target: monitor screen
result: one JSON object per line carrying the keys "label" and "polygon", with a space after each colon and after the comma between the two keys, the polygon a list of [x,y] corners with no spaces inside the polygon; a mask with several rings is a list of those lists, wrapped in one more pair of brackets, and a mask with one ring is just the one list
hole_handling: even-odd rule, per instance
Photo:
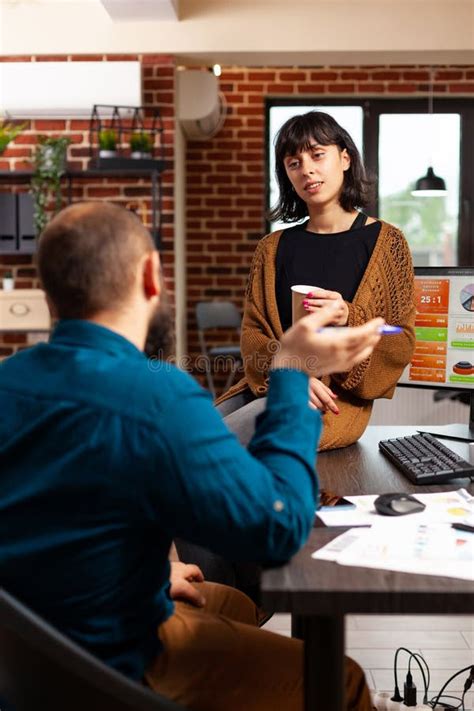
{"label": "monitor screen", "polygon": [[399,383],[420,387],[460,389],[474,389],[474,267],[415,267],[416,343],[415,351],[411,361],[401,376]]}

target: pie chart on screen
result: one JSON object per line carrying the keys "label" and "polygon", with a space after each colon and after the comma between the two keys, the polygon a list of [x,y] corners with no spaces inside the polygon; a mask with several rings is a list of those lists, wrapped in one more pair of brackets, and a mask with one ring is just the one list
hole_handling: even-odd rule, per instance
{"label": "pie chart on screen", "polygon": [[460,299],[462,307],[467,311],[474,312],[474,284],[469,284],[464,287],[460,293]]}

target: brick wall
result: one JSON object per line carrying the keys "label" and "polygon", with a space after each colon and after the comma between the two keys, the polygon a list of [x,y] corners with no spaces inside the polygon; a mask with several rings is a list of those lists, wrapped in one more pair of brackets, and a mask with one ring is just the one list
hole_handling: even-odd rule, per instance
{"label": "brick wall", "polygon": [[[224,68],[220,80],[220,87],[227,99],[229,113],[223,129],[214,139],[204,142],[189,142],[187,153],[188,320],[189,328],[188,350],[192,356],[199,351],[195,326],[194,308],[197,301],[212,299],[230,299],[241,309],[250,261],[258,240],[264,233],[265,188],[264,155],[265,128],[264,101],[266,97],[344,97],[384,95],[391,96],[428,97],[430,74],[429,67],[385,66],[356,66],[350,67],[262,68]],[[433,70],[434,94],[444,96],[474,96],[474,66],[440,66]]]}
{"label": "brick wall", "polygon": [[[146,108],[158,108],[163,119],[164,129],[165,157],[168,167],[162,176],[162,234],[164,270],[167,283],[172,296],[173,292],[173,187],[174,121],[174,58],[161,55],[71,55],[73,56],[0,57],[0,61],[109,61],[140,60],[142,64],[142,73],[144,104]],[[22,132],[0,157],[0,170],[19,170],[32,168],[30,160],[39,135],[65,135],[71,138],[72,143],[68,150],[68,166],[72,169],[79,170],[87,168],[90,155],[89,132],[89,120],[32,120]],[[133,201],[146,225],[151,226],[151,215],[150,180],[146,178],[95,177],[75,179],[73,186],[73,200],[105,199],[124,205]],[[26,255],[0,255],[0,279],[7,270],[13,271],[16,288],[36,288],[39,284],[33,257]],[[0,334],[0,358],[9,355],[26,344],[26,336],[19,334]],[[28,184],[1,179],[0,191],[19,191],[28,189]]]}
{"label": "brick wall", "polygon": [[[356,67],[252,68],[224,68],[219,85],[227,98],[229,112],[224,128],[214,139],[203,142],[189,142],[187,152],[187,214],[188,350],[191,355],[199,353],[194,314],[196,301],[216,298],[233,300],[240,309],[250,263],[257,241],[264,233],[265,186],[264,163],[264,98],[272,96],[342,97],[383,95],[390,96],[429,96],[429,67],[385,66]],[[173,149],[174,94],[173,81],[174,58],[159,55],[138,56],[143,65],[144,101],[146,106],[159,106],[164,118],[168,161],[172,163]],[[37,134],[65,132],[75,138],[69,154],[75,167],[86,164],[88,153],[87,122],[69,121],[49,127],[42,121],[33,122],[0,159],[0,169],[21,168],[30,154]],[[75,188],[75,199],[103,197],[124,202],[142,195],[147,204],[147,215],[149,219],[149,183],[142,181],[142,188],[135,179],[81,181]],[[440,66],[434,70],[434,91],[437,96],[474,96],[474,66]],[[165,271],[168,285],[173,289],[172,269],[173,255],[173,165],[163,176],[163,223]],[[31,258],[22,256],[8,257],[0,255],[0,275],[12,267],[19,286],[36,286],[36,273]],[[37,61],[64,59],[124,60],[138,58],[131,55],[100,56],[36,57]],[[0,337],[0,355],[22,345],[22,338],[10,343],[11,337]],[[33,57],[2,57],[0,61],[29,60]],[[229,334],[221,334],[221,340],[227,340]],[[1,183],[0,190],[10,189]]]}

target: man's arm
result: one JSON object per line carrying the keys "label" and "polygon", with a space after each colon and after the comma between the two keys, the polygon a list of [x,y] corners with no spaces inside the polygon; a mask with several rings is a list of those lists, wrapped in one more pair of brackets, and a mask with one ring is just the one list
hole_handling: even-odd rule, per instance
{"label": "man's arm", "polygon": [[157,421],[155,458],[151,463],[151,501],[157,519],[168,533],[211,548],[221,554],[236,559],[272,562],[284,561],[297,551],[306,539],[313,522],[317,490],[314,461],[321,426],[319,413],[308,407],[308,374],[319,376],[338,370],[346,370],[369,356],[380,337],[377,329],[384,322],[380,319],[339,334],[319,333],[317,329],[331,321],[331,312],[329,308],[300,320],[282,336],[280,349],[273,359],[266,412],[258,417],[256,431],[247,452],[227,428],[205,392],[183,373],[161,371],[161,382],[157,382],[157,401],[165,403],[163,414]]}

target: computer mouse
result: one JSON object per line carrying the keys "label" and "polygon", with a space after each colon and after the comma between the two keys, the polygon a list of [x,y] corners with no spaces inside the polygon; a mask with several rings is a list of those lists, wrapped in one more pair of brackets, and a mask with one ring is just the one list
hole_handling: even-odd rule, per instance
{"label": "computer mouse", "polygon": [[426,507],[423,503],[411,495],[402,493],[392,493],[380,495],[374,502],[374,505],[377,512],[382,515],[396,516],[419,512],[423,511]]}

